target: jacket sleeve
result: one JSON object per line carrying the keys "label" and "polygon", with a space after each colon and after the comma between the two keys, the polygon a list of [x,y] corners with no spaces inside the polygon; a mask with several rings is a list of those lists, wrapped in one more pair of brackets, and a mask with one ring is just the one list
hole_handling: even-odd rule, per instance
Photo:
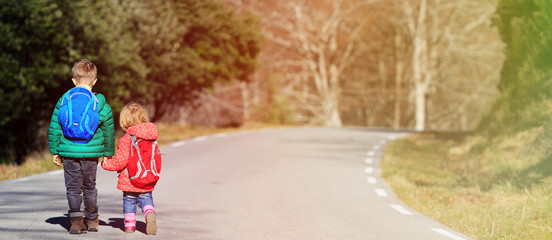
{"label": "jacket sleeve", "polygon": [[61,97],[58,101],[54,109],[51,119],[49,127],[48,134],[49,149],[50,153],[56,155],[59,153],[58,149],[60,140],[62,136],[62,130],[58,120],[58,113],[63,97]]}
{"label": "jacket sleeve", "polygon": [[[114,122],[111,108],[106,102],[99,114],[100,114],[100,119],[105,119],[105,123],[104,121],[102,125],[101,123],[100,129],[103,133],[104,139],[103,138],[104,144],[104,149],[103,156],[113,156],[115,152],[114,139],[115,139],[114,134],[115,134],[114,127]],[[102,94],[101,97],[104,98],[104,102],[106,100],[105,99]]]}
{"label": "jacket sleeve", "polygon": [[105,170],[112,171],[121,171],[125,169],[128,163],[130,153],[131,141],[131,137],[127,135],[123,135],[119,141],[119,142],[116,154],[112,157],[107,157],[102,161],[101,165]]}

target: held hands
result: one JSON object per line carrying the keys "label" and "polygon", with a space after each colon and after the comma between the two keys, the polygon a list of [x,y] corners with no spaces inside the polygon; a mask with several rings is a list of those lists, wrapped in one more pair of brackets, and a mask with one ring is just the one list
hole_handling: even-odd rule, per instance
{"label": "held hands", "polygon": [[60,156],[56,154],[57,155],[53,155],[53,163],[57,165],[58,166],[60,166],[60,162],[61,163],[63,162],[63,160]]}

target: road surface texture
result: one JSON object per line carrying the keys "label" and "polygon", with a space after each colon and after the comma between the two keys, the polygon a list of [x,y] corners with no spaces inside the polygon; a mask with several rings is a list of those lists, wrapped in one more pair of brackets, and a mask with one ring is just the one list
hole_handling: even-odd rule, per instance
{"label": "road surface texture", "polygon": [[55,171],[15,180],[0,182],[0,239],[156,239],[287,240],[315,240],[319,239],[338,240],[450,240],[471,239],[411,209],[399,200],[380,178],[379,160],[386,143],[406,134],[399,132],[370,130],[359,128],[291,128],[285,129],[250,131],[201,137],[175,143],[162,147],[164,155],[161,178],[153,194],[157,215],[158,231],[156,236],[146,236],[143,214],[137,214],[137,231],[132,234],[123,233],[122,193],[116,189],[117,176],[115,172],[108,172],[99,167],[97,180],[100,227],[99,232],[76,235],[68,235],[69,223],[62,170]]}

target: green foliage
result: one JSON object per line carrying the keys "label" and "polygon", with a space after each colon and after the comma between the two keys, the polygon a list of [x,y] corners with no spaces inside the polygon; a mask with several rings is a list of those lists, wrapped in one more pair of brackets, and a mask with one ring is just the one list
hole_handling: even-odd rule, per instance
{"label": "green foliage", "polygon": [[[252,73],[256,67],[256,57],[260,50],[261,36],[257,20],[253,15],[247,12],[243,12],[239,15],[218,0],[196,1],[171,1],[170,9],[161,8],[154,11],[154,16],[162,16],[162,21],[175,26],[152,31],[148,24],[143,24],[137,30],[153,37],[151,38],[144,37],[141,54],[151,71],[147,75],[149,89],[154,89],[154,94],[143,95],[154,104],[155,114],[154,119],[158,119],[175,108],[194,99],[194,92],[199,90],[213,87],[215,82],[225,82],[233,80],[248,81],[248,75]],[[151,22],[157,24],[159,17],[154,17]],[[167,44],[158,44],[159,41]]]}
{"label": "green foliage", "polygon": [[262,38],[256,17],[245,11],[239,14],[219,0],[169,1],[137,1],[85,0],[79,1],[57,0],[0,0],[0,109],[1,114],[0,123],[0,162],[9,160],[21,163],[25,155],[33,150],[39,150],[45,134],[41,132],[49,121],[53,106],[61,95],[72,86],[70,69],[74,62],[82,58],[88,58],[98,66],[98,82],[93,90],[103,93],[116,114],[127,101],[138,101],[154,107],[153,121],[159,119],[172,110],[192,101],[195,97],[194,92],[213,86],[215,82],[236,80],[247,81],[247,76],[255,70],[257,56]]}
{"label": "green foliage", "polygon": [[37,147],[35,139],[39,136],[37,130],[38,123],[50,113],[63,87],[68,86],[59,80],[65,79],[69,70],[69,49],[71,49],[73,40],[68,27],[71,18],[64,9],[65,1],[32,0],[26,1],[0,0],[0,54],[0,136],[0,160],[5,159],[20,163],[25,155],[34,148]]}
{"label": "green foliage", "polygon": [[549,121],[549,103],[552,99],[552,2],[547,0],[501,0],[497,9],[499,18],[495,19],[495,23],[499,28],[503,41],[507,44],[506,53],[507,58],[503,66],[501,82],[499,86],[503,94],[489,115],[484,120],[481,128],[489,130],[495,136],[505,129],[513,132],[540,125]]}

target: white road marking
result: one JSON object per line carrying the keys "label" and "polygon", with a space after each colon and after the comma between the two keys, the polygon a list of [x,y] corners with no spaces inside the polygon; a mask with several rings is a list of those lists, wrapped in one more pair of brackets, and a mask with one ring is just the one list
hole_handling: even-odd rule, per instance
{"label": "white road marking", "polygon": [[373,163],[373,159],[371,158],[366,158],[365,161],[366,164],[372,164]]}
{"label": "white road marking", "polygon": [[375,150],[377,150],[381,147],[378,145],[374,145],[373,148]]}
{"label": "white road marking", "polygon": [[61,174],[65,171],[63,170],[58,170],[54,171],[48,172],[49,175],[56,175]]}
{"label": "white road marking", "polygon": [[193,139],[194,142],[198,142],[206,140],[208,138],[205,136],[199,136],[201,137],[197,137]]}
{"label": "white road marking", "polygon": [[27,176],[26,178],[21,178],[13,180],[13,182],[24,182],[30,180]]}
{"label": "white road marking", "polygon": [[216,138],[220,138],[228,136],[228,134],[226,133],[220,133],[213,136]]}
{"label": "white road marking", "polygon": [[367,182],[371,184],[375,184],[377,180],[376,179],[375,177],[367,177]]}
{"label": "white road marking", "polygon": [[374,168],[370,167],[366,167],[365,170],[366,173],[370,174],[374,172]]}
{"label": "white road marking", "polygon": [[179,147],[184,145],[187,143],[184,141],[178,141],[180,142],[175,142],[170,145],[172,147]]}
{"label": "white road marking", "polygon": [[384,144],[388,141],[384,140],[381,140],[380,143],[382,144]]}
{"label": "white road marking", "polygon": [[370,156],[374,156],[375,154],[375,152],[374,151],[371,151],[367,152],[367,155]]}
{"label": "white road marking", "polygon": [[383,189],[378,188],[376,189],[375,190],[376,194],[380,197],[386,197],[388,196],[387,192]]}
{"label": "white road marking", "polygon": [[404,215],[413,215],[413,213],[407,210],[403,207],[399,205],[390,205],[391,207],[400,213]]}
{"label": "white road marking", "polygon": [[454,240],[465,240],[465,239],[461,237],[451,233],[445,230],[438,228],[432,228],[430,229],[442,235]]}

